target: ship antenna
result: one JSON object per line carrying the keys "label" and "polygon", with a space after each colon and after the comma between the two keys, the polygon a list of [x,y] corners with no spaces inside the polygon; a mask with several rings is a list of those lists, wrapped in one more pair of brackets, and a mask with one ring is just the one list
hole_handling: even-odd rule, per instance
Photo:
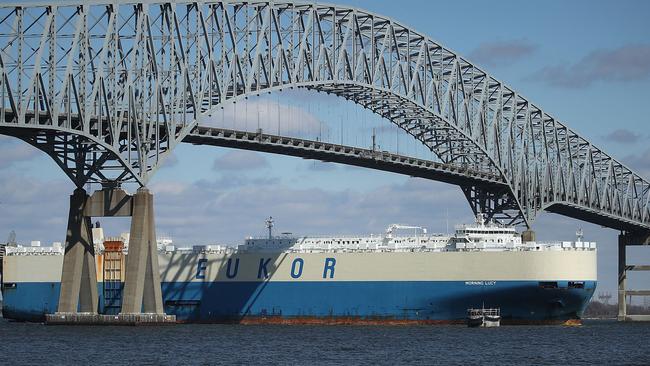
{"label": "ship antenna", "polygon": [[9,235],[8,239],[7,240],[7,244],[11,245],[15,245],[16,243],[16,235],[15,231],[12,230]]}
{"label": "ship antenna", "polygon": [[265,220],[266,226],[268,230],[268,233],[269,239],[272,239],[272,229],[274,225],[274,221],[271,215],[269,218]]}
{"label": "ship antenna", "polygon": [[584,236],[584,234],[582,228],[579,228],[576,232],[576,234],[578,242],[582,242],[582,240]]}

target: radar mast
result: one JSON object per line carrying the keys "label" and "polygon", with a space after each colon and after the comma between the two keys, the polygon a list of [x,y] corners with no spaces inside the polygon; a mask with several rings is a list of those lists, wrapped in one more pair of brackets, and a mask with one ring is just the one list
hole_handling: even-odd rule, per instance
{"label": "radar mast", "polygon": [[265,220],[265,223],[268,230],[268,238],[271,239],[272,239],[272,229],[274,225],[274,221],[271,215],[269,218]]}

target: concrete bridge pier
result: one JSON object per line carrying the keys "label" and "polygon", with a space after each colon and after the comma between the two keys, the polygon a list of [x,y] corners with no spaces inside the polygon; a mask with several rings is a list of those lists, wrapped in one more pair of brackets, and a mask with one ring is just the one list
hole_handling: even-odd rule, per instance
{"label": "concrete bridge pier", "polygon": [[627,275],[628,271],[650,271],[650,265],[627,265],[627,258],[626,250],[628,246],[637,245],[642,245],[646,246],[650,244],[650,233],[637,234],[633,233],[621,233],[618,238],[618,321],[650,321],[650,315],[636,315],[627,313],[627,301],[626,299],[628,295],[635,296],[650,296],[650,290],[627,290]]}
{"label": "concrete bridge pier", "polygon": [[85,313],[97,313],[98,306],[97,279],[96,275],[95,258],[91,227],[91,218],[85,215],[86,204],[89,197],[85,190],[78,187],[70,197],[70,203],[63,265],[58,309],[58,313],[75,313],[79,311]]}
{"label": "concrete bridge pier", "polygon": [[130,234],[128,254],[126,260],[125,282],[123,291],[122,314],[136,314],[143,313],[163,314],[163,308],[158,261],[153,204],[153,195],[145,188],[140,188],[133,197],[133,210]]}
{"label": "concrete bridge pier", "polygon": [[522,242],[532,242],[536,241],[536,235],[535,231],[529,229],[522,232],[521,237],[522,235]]}
{"label": "concrete bridge pier", "polygon": [[[116,325],[161,324],[175,323],[175,316],[164,314],[160,280],[152,194],[145,188],[140,188],[135,195],[131,196],[119,187],[105,187],[89,197],[83,189],[77,189],[71,197],[70,212],[62,277],[60,298],[57,314],[46,314],[46,323],[54,325],[86,325],[105,324]],[[91,227],[91,217],[107,217],[132,216],[129,246],[126,262],[125,282],[122,297],[122,310],[117,316],[98,314],[97,281]]]}

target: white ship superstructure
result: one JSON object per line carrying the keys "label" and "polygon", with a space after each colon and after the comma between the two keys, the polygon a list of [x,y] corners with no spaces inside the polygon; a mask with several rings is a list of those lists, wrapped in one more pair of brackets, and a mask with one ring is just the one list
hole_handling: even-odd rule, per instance
{"label": "white ship superstructure", "polygon": [[466,225],[457,225],[454,235],[436,234],[429,234],[425,227],[392,224],[386,229],[384,234],[363,236],[305,236],[295,237],[288,234],[276,236],[254,238],[250,237],[246,239],[244,244],[238,247],[238,251],[283,251],[297,253],[356,252],[440,252],[493,251],[596,250],[596,242],[585,242],[580,235],[576,241],[531,242],[523,242],[521,235],[516,232],[515,228],[492,222],[486,222],[482,214],[478,214],[474,224]]}

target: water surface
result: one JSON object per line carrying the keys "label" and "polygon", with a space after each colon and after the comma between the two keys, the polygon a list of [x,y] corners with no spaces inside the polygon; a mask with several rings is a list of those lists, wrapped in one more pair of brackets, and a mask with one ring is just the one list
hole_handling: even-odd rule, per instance
{"label": "water surface", "polygon": [[0,365],[26,365],[43,364],[58,365],[81,364],[107,365],[212,364],[244,365],[255,364],[296,365],[324,365],[339,364],[384,365],[408,364],[423,365],[441,364],[456,365],[523,365],[650,365],[650,323],[620,323],[613,321],[586,321],[582,327],[548,326],[505,326],[489,329],[472,329],[461,326],[327,326],[177,325],[157,327],[126,327],[46,326],[41,324],[17,323],[0,319]]}

